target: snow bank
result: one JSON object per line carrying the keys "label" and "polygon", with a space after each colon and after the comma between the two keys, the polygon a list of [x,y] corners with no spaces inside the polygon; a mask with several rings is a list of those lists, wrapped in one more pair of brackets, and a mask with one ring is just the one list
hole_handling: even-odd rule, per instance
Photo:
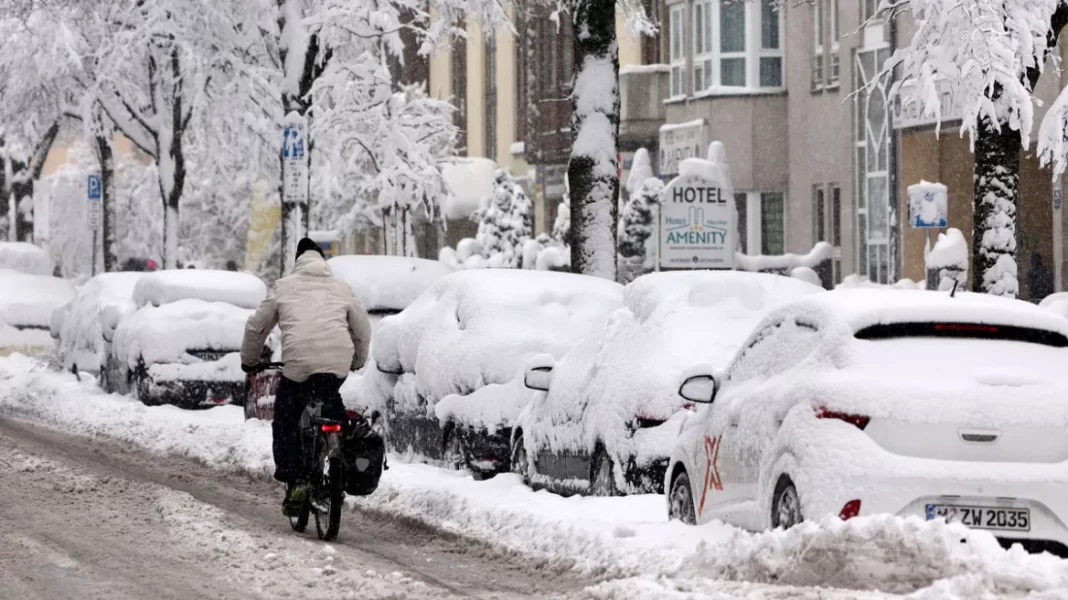
{"label": "snow bank", "polygon": [[482,202],[493,195],[494,176],[498,166],[493,160],[485,158],[474,158],[458,157],[442,164],[442,175],[452,193],[442,204],[443,213],[446,219],[468,219],[479,209]]}
{"label": "snow bank", "polygon": [[[863,592],[837,592],[827,586],[912,593],[924,599],[992,598],[999,594],[1061,599],[1068,586],[1068,562],[1048,555],[1028,555],[1017,549],[1003,551],[989,534],[939,522],[874,517],[806,523],[791,530],[752,534],[717,523],[696,527],[666,521],[664,498],[650,495],[621,498],[563,497],[527,489],[516,476],[505,474],[486,482],[474,482],[469,474],[397,462],[394,457],[377,493],[354,502],[360,509],[415,520],[432,528],[483,541],[504,554],[522,556],[548,569],[571,569],[605,578],[622,577],[641,578],[600,584],[582,596],[593,598],[698,598],[706,592],[726,594],[712,598],[765,597],[874,598]],[[104,394],[89,380],[79,382],[71,375],[35,370],[29,358],[0,359],[0,414],[37,421],[75,434],[106,437],[134,444],[157,454],[185,456],[212,468],[269,478],[272,471],[270,424],[255,420],[245,422],[240,407],[226,406],[206,411],[184,411],[170,406],[148,407],[125,397]],[[162,517],[171,524],[176,513],[169,504]],[[817,585],[824,589],[803,591],[789,586]]]}
{"label": "snow bank", "polygon": [[455,270],[443,262],[409,257],[374,255],[367,256],[351,255],[331,258],[328,263],[335,276],[349,285],[363,308],[369,311],[402,310],[408,306],[434,282]]}
{"label": "snow bank", "polygon": [[133,311],[135,307],[132,299],[134,287],[144,274],[135,272],[102,273],[92,278],[78,290],[74,299],[55,312],[63,315],[58,324],[58,349],[65,371],[76,365],[78,369],[96,372],[106,361],[105,333],[111,339],[115,327],[122,316]]}
{"label": "snow bank", "polygon": [[1039,307],[1064,317],[1068,317],[1068,292],[1060,292],[1049,295],[1040,302]]}
{"label": "snow bank", "polygon": [[255,309],[266,296],[266,285],[257,277],[249,273],[214,270],[187,269],[161,271],[145,274],[135,287],[133,295],[134,301],[139,308],[149,304],[159,306],[186,299],[195,299],[211,302],[224,302],[244,308]]}
{"label": "snow bank", "polygon": [[120,361],[133,368],[141,358],[148,365],[155,363],[195,363],[199,360],[187,354],[187,350],[240,351],[246,323],[252,312],[225,302],[209,302],[194,299],[176,300],[160,306],[144,306],[121,322],[116,329],[113,350]]}
{"label": "snow bank", "polygon": [[12,326],[41,328],[48,330],[51,324],[52,312],[72,299],[75,292],[74,287],[69,281],[47,275],[36,275],[5,269],[0,271],[0,322]]}
{"label": "snow bank", "polygon": [[[386,371],[414,374],[414,397],[399,386],[393,391],[397,403],[417,405],[420,397],[426,400],[430,411],[436,402],[451,394],[465,396],[486,385],[506,383],[512,379],[527,357],[545,353],[560,357],[577,340],[602,326],[604,317],[621,304],[622,287],[613,282],[575,274],[505,269],[460,271],[440,279],[402,313],[382,320],[372,344],[373,359]],[[374,380],[387,376],[375,370],[363,378],[374,388]]]}
{"label": "snow bank", "polygon": [[[527,448],[582,449],[591,452],[599,441],[613,457],[667,458],[673,448],[681,420],[668,429],[630,438],[627,426],[636,416],[655,421],[669,421],[685,404],[677,392],[683,373],[698,363],[723,369],[756,325],[770,309],[797,298],[823,292],[822,288],[793,278],[767,274],[726,271],[678,271],[643,275],[625,288],[624,306],[613,313],[605,326],[576,346],[557,363],[548,395],[537,399],[516,425],[522,426]],[[560,415],[566,415],[580,427],[560,427]],[[617,473],[617,485],[626,490],[621,473]]]}
{"label": "snow bank", "polygon": [[772,256],[756,255],[748,255],[740,253],[735,253],[735,264],[737,269],[744,271],[756,272],[767,271],[788,271],[800,267],[806,267],[810,269],[815,269],[823,262],[832,258],[833,250],[829,243],[820,241],[805,255],[789,254]]}
{"label": "snow bank", "polygon": [[54,267],[52,259],[44,249],[29,243],[21,242],[0,242],[0,269],[7,269],[33,275],[52,276]]}

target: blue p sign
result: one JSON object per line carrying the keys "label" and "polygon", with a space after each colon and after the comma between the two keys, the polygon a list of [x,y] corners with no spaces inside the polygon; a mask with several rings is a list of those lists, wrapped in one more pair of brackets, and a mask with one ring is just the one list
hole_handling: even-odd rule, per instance
{"label": "blue p sign", "polygon": [[99,175],[92,174],[88,176],[88,199],[93,200],[100,200],[102,196],[102,191],[101,180]]}

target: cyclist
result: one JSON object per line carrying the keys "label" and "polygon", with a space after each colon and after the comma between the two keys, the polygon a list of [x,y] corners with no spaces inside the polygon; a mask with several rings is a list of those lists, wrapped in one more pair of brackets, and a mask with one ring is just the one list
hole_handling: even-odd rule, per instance
{"label": "cyclist", "polygon": [[349,372],[361,368],[367,359],[371,330],[367,314],[354,297],[349,286],[335,278],[319,246],[308,237],[298,243],[294,268],[290,275],[279,280],[247,323],[241,352],[242,368],[248,373],[257,367],[265,340],[277,323],[281,331],[283,371],[276,394],[273,426],[273,451],[276,468],[274,477],[288,486],[282,512],[287,516],[294,516],[303,504],[307,494],[306,472],[308,460],[305,456],[299,429],[299,420],[306,405],[313,398],[323,400],[323,418],[344,421],[346,417],[339,390]]}

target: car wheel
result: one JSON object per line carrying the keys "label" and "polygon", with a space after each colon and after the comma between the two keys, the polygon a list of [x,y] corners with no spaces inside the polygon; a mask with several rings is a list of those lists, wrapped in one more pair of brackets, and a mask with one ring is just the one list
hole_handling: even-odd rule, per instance
{"label": "car wheel", "polygon": [[779,528],[788,529],[802,522],[803,518],[799,496],[796,488],[791,479],[784,475],[779,480],[776,486],[772,501],[771,528]]}
{"label": "car wheel", "polygon": [[466,467],[466,461],[464,457],[464,449],[458,432],[454,426],[447,431],[445,436],[444,445],[443,460],[447,468],[455,470],[460,470]]}
{"label": "car wheel", "polygon": [[609,497],[618,495],[613,470],[613,461],[607,454],[603,448],[599,448],[595,454],[591,476],[591,494],[594,496]]}
{"label": "car wheel", "polygon": [[528,485],[530,480],[529,473],[528,455],[525,446],[521,431],[516,436],[516,440],[512,450],[511,463],[511,472],[519,475],[524,483]]}
{"label": "car wheel", "polygon": [[669,500],[669,520],[677,520],[690,525],[696,525],[696,520],[695,509],[692,490],[688,475],[685,471],[681,471],[674,479],[671,485]]}

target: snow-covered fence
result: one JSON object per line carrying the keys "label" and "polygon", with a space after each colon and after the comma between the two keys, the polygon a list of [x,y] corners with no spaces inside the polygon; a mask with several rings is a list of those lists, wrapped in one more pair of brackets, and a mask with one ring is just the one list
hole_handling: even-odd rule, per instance
{"label": "snow-covered fence", "polygon": [[760,255],[754,256],[736,253],[735,258],[736,269],[742,271],[772,273],[788,276],[792,276],[811,281],[813,272],[818,278],[821,285],[828,289],[833,286],[831,264],[833,249],[828,242],[818,242],[807,254],[801,255],[789,253],[782,255],[774,255],[770,256]]}
{"label": "snow-covered fence", "polygon": [[953,289],[955,285],[962,290],[967,288],[968,274],[968,247],[965,239],[961,231],[955,228],[950,228],[944,233],[940,233],[937,242],[926,258],[926,289],[931,290],[948,291]]}

